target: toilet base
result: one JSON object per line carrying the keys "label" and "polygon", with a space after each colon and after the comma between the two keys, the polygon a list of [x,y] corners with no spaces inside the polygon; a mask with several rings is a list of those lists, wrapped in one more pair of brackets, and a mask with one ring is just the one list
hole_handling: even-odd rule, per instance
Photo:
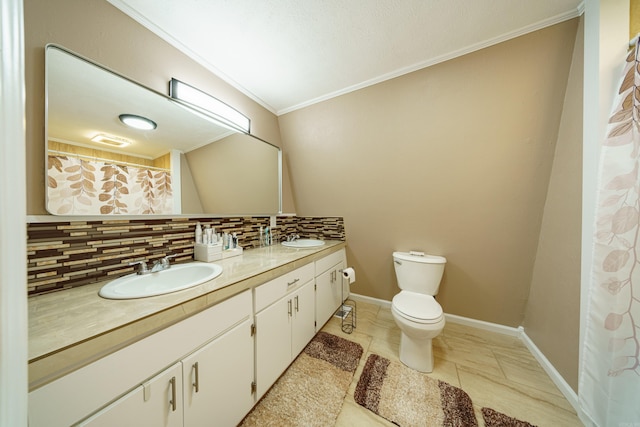
{"label": "toilet base", "polygon": [[432,348],[432,339],[413,339],[402,332],[399,353],[400,361],[408,367],[415,370],[426,373],[432,373],[434,365],[434,360]]}

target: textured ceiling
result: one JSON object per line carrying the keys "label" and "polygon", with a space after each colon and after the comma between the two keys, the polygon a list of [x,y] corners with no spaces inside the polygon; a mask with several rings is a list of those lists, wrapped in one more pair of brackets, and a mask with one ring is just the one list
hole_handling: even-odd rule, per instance
{"label": "textured ceiling", "polygon": [[181,50],[219,76],[276,114],[283,114],[301,107],[422,68],[575,17],[579,15],[579,0],[276,0],[107,0],[112,4]]}

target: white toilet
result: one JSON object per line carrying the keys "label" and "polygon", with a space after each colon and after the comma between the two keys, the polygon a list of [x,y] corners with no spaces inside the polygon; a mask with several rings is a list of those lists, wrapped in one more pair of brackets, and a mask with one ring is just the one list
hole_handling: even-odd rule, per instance
{"label": "white toilet", "polygon": [[437,303],[434,297],[438,291],[446,262],[446,258],[440,256],[424,255],[420,253],[394,252],[393,257],[398,286],[402,291],[392,299],[392,314],[396,323],[401,330],[400,359],[406,366],[421,372],[433,372],[433,366],[432,339],[439,335],[443,330],[445,323],[442,307]]}

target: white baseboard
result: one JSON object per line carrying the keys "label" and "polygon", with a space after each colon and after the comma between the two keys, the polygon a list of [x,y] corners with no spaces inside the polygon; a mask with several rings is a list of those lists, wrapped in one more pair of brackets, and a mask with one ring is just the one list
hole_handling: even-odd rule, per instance
{"label": "white baseboard", "polygon": [[564,379],[546,357],[528,336],[521,326],[522,332],[520,337],[525,345],[540,364],[551,379],[572,406],[579,416],[581,413],[578,396],[568,383]]}
{"label": "white baseboard", "polygon": [[469,318],[452,314],[445,313],[445,320],[452,323],[459,324],[502,334],[511,336],[520,337],[522,333],[521,329],[484,321]]}
{"label": "white baseboard", "polygon": [[349,298],[355,301],[361,301],[366,302],[388,308],[391,308],[391,301],[384,300],[371,297],[358,294],[350,293]]}
{"label": "white baseboard", "polygon": [[[445,313],[445,320],[452,323],[460,324],[480,329],[512,336],[519,337],[564,396],[580,416],[581,412],[577,395],[546,357],[535,344],[527,335],[523,327],[516,328],[488,322]],[[379,305],[387,308],[391,308],[391,302],[389,301],[351,293],[350,298],[356,301],[361,301]]]}

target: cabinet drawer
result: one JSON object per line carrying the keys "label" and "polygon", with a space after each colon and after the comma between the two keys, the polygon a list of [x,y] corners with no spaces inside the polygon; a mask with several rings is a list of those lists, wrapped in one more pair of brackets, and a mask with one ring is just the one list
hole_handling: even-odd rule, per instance
{"label": "cabinet drawer", "polygon": [[291,291],[298,288],[302,284],[306,283],[314,278],[314,263],[310,263],[306,265],[281,276],[255,288],[255,311],[258,312],[270,305]]}
{"label": "cabinet drawer", "polygon": [[346,254],[344,248],[315,262],[315,275],[316,277],[334,266],[344,260],[346,266]]}

